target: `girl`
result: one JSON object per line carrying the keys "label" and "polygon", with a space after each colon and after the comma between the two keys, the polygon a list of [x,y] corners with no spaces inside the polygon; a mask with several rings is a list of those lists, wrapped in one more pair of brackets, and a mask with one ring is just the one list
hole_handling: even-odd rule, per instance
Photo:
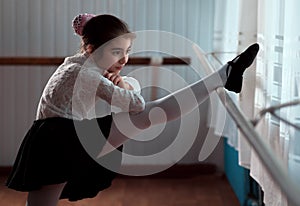
{"label": "girl", "polygon": [[[78,127],[83,128],[84,133],[96,134],[89,129],[95,121],[100,129],[94,139],[99,139],[98,136],[104,136],[112,146],[108,148],[104,141],[96,144],[98,149],[102,144],[103,149],[99,159],[113,163],[113,171],[117,170],[121,163],[122,144],[130,137],[136,135],[139,131],[147,128],[154,124],[164,123],[165,119],[157,115],[149,115],[153,108],[160,108],[164,111],[168,121],[174,120],[191,111],[207,98],[212,91],[219,87],[225,86],[229,91],[240,92],[242,85],[242,78],[244,70],[251,65],[259,49],[257,44],[250,46],[247,50],[214,73],[203,79],[196,82],[189,86],[155,101],[145,103],[144,99],[140,94],[140,87],[138,81],[132,78],[120,76],[120,72],[127,62],[132,42],[135,36],[123,21],[111,15],[95,15],[83,14],[77,16],[73,21],[73,26],[76,33],[82,37],[82,51],[74,56],[66,58],[63,64],[59,66],[48,82],[43,92],[38,106],[36,119],[24,139],[18,153],[12,172],[7,181],[7,187],[21,191],[28,191],[27,206],[55,206],[59,199],[67,198],[71,201],[94,197],[100,191],[109,187],[116,174],[97,163],[86,151],[79,140]],[[179,110],[176,103],[178,99],[184,99],[187,92],[192,90],[196,97],[196,101],[187,101]],[[96,101],[101,114],[95,115],[89,111],[94,111]],[[117,108],[118,113],[111,113],[111,106]],[[125,128],[126,132],[121,132],[119,128]]]}

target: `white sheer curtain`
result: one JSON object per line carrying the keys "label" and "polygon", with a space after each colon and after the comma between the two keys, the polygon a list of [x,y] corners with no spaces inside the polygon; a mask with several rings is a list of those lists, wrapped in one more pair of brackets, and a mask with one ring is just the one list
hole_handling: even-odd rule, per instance
{"label": "white sheer curtain", "polygon": [[[300,71],[299,67],[300,61],[300,28],[297,24],[300,14],[297,9],[300,8],[300,1],[296,0],[282,1],[284,0],[271,0],[257,1],[259,0],[226,1],[216,0],[216,33],[218,38],[215,37],[215,52],[240,51],[254,41],[258,41],[261,48],[255,65],[245,74],[245,82],[242,93],[237,98],[237,102],[243,112],[249,119],[254,118],[256,114],[264,108],[269,106],[288,102],[299,98],[300,93]],[[300,179],[299,175],[300,169],[300,131],[292,128],[268,113],[259,123],[256,128],[259,134],[270,144],[279,160],[287,169],[293,181],[300,183]],[[239,164],[250,169],[251,176],[260,184],[264,192],[264,201],[266,205],[282,206],[289,205],[284,195],[276,184],[270,177],[255,153],[249,146],[241,134],[235,135],[229,132],[228,127],[221,126],[216,124],[217,131],[223,130],[223,135],[227,137],[230,144],[236,148],[239,152]],[[300,105],[283,109],[277,112],[280,116],[300,126]],[[231,36],[225,35],[229,32],[233,33]],[[224,60],[224,54],[222,59],[219,55],[219,59]],[[216,117],[217,121],[222,118]],[[234,124],[229,120],[229,124]],[[218,113],[219,116],[224,113]]]}
{"label": "white sheer curtain", "polygon": [[[264,49],[261,51],[257,67],[257,83],[255,103],[255,110],[258,111],[264,107],[287,102],[299,98],[298,89],[296,84],[299,76],[299,70],[298,66],[300,62],[299,55],[299,46],[300,28],[296,26],[300,15],[297,9],[300,5],[300,2],[296,0],[285,1],[277,0],[258,1],[258,11],[259,15],[258,22],[258,40]],[[258,130],[271,144],[276,154],[286,166],[292,179],[300,183],[298,173],[300,172],[299,163],[299,149],[300,145],[299,138],[299,131],[293,129],[270,115],[267,115],[260,124]],[[251,175],[260,182],[265,193],[265,201],[267,205],[289,205],[280,190],[269,177],[264,170],[262,165],[258,160],[256,155],[251,155]],[[280,116],[296,124],[299,124],[299,107],[290,107],[279,112]]]}
{"label": "white sheer curtain", "polygon": [[[214,49],[212,63],[215,67],[219,67],[236,56],[239,53],[246,49],[251,44],[257,41],[256,37],[257,29],[257,9],[257,1],[222,0],[216,0],[215,9],[215,14]],[[227,137],[228,143],[239,151],[239,164],[247,168],[250,168],[250,147],[242,136],[237,131],[236,125],[228,114],[226,114],[225,109],[216,96],[212,96],[216,102],[212,111],[217,111],[212,117],[215,121],[207,121],[211,123],[210,126],[215,128],[215,132],[220,135]],[[255,63],[244,73],[244,82],[242,94],[238,95],[234,93],[230,93],[231,97],[235,100],[238,106],[242,109],[244,114],[251,118],[253,117],[253,108],[255,84],[250,83],[255,79]],[[256,8],[253,10],[248,8]],[[225,118],[225,124],[223,123]]]}

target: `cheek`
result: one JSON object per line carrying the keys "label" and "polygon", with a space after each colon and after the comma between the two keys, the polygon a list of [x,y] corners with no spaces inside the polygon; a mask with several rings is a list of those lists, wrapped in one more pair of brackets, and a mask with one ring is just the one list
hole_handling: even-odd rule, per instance
{"label": "cheek", "polygon": [[100,67],[106,69],[110,68],[111,66],[115,64],[118,60],[116,57],[109,55],[105,55],[103,56],[99,59],[98,60],[97,62]]}

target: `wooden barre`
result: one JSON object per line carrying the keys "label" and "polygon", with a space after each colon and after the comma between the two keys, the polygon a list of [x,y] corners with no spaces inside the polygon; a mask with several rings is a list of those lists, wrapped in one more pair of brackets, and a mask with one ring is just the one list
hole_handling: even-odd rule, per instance
{"label": "wooden barre", "polygon": [[[0,65],[59,65],[64,62],[64,57],[0,57]],[[181,58],[173,57],[163,57],[162,60],[159,65],[188,65],[192,62],[191,61],[189,57],[179,57]],[[151,65],[155,62],[153,62],[153,58],[149,57],[130,57],[128,61],[127,65]]]}

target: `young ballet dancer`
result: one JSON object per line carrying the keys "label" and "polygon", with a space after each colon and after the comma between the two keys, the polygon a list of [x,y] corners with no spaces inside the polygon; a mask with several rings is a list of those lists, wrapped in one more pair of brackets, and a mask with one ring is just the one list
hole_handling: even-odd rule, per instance
{"label": "young ballet dancer", "polygon": [[[114,162],[116,171],[121,162],[122,143],[152,125],[174,120],[191,111],[208,98],[210,93],[219,87],[223,87],[238,94],[241,90],[244,70],[251,65],[257,55],[259,48],[258,44],[254,44],[214,73],[184,88],[155,101],[145,102],[140,93],[140,87],[138,81],[133,78],[120,76],[120,72],[127,62],[130,49],[135,35],[128,30],[127,24],[113,15],[100,15],[80,14],[73,21],[73,27],[76,33],[82,37],[82,51],[75,55],[66,58],[51,77],[44,89],[38,106],[36,119],[26,135],[21,145],[11,173],[7,181],[7,187],[20,191],[28,191],[27,206],[56,206],[59,199],[67,198],[71,201],[94,197],[101,191],[109,187],[116,174],[100,165],[89,155],[80,142],[74,124],[84,127],[88,126],[91,121],[96,121],[100,129],[99,133],[103,134],[116,149],[110,149],[99,155],[99,159],[107,158]],[[94,109],[96,101],[102,113],[96,117],[90,116],[90,111]],[[166,119],[158,115],[149,115],[156,107],[164,111]],[[186,94],[191,91],[195,94],[195,101],[185,100]],[[121,112],[115,113],[111,112],[110,106],[118,107]],[[186,104],[180,105],[180,112],[176,102],[183,99]],[[75,85],[79,80],[81,89],[74,91]],[[119,128],[125,128],[126,132],[121,132]]]}

